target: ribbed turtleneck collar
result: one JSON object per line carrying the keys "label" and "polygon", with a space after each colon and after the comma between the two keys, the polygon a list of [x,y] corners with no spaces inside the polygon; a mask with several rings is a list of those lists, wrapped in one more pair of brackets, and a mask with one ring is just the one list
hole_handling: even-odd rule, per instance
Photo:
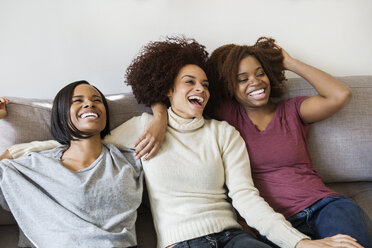
{"label": "ribbed turtleneck collar", "polygon": [[171,107],[169,107],[168,110],[168,122],[169,126],[181,132],[186,132],[195,130],[201,128],[204,124],[204,119],[203,117],[188,119],[183,118],[177,115],[172,111]]}

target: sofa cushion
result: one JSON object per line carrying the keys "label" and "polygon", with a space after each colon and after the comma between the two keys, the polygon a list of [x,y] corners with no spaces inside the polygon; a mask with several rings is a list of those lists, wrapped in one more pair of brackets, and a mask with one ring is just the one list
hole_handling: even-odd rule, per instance
{"label": "sofa cushion", "polygon": [[[333,116],[323,121],[313,124],[310,132],[309,145],[310,152],[313,160],[314,166],[321,175],[325,183],[337,182],[372,181],[372,171],[371,167],[372,163],[372,134],[371,130],[372,116],[372,76],[351,76],[337,78],[350,87],[353,93],[353,97],[351,101],[345,108],[338,112]],[[313,95],[317,92],[303,79],[290,79],[287,84],[287,93],[285,97],[292,97],[302,95]]]}

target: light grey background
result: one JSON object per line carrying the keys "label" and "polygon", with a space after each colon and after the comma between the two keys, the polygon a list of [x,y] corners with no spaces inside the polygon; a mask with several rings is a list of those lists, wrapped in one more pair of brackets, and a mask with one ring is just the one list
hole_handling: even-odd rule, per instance
{"label": "light grey background", "polygon": [[[272,37],[293,56],[330,73],[335,76],[354,75],[372,75],[372,1],[365,0],[182,0],[0,0],[0,96],[16,96],[46,98],[52,98],[60,88],[70,82],[85,79],[96,85],[106,94],[131,91],[124,83],[124,73],[126,68],[142,46],[150,41],[160,39],[167,35],[184,34],[189,37],[193,37],[206,46],[209,52],[226,43],[253,44],[257,38],[264,35]],[[289,78],[297,75],[288,74]]]}

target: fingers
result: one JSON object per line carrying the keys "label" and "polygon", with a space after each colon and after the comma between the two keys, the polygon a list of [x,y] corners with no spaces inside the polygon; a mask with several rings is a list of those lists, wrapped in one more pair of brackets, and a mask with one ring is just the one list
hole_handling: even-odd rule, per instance
{"label": "fingers", "polygon": [[6,103],[4,104],[8,104],[9,103],[9,99],[8,99],[5,97],[0,97],[0,105]]}
{"label": "fingers", "polygon": [[354,247],[358,248],[362,248],[364,246],[362,246],[359,244],[358,244],[356,239],[348,235],[338,234],[336,235],[328,238],[330,239],[334,242],[336,247],[347,247],[354,248]]}
{"label": "fingers", "polygon": [[139,144],[146,138],[147,134],[146,131],[145,133],[141,135],[135,143],[134,145],[135,149],[138,145]]}
{"label": "fingers", "polygon": [[144,160],[148,160],[152,158],[157,152],[159,150],[160,146],[159,144],[155,144],[147,155],[144,159]]}
{"label": "fingers", "polygon": [[156,141],[155,138],[150,135],[146,135],[143,139],[139,138],[140,142],[136,142],[136,149],[135,153],[136,159],[140,159],[141,158],[145,155],[147,154],[148,155],[144,158],[142,159],[146,160],[150,159],[156,152],[159,146]]}
{"label": "fingers", "polygon": [[296,247],[301,248],[320,248],[318,247],[325,248],[341,247],[346,248],[360,248],[364,247],[357,243],[356,239],[355,239],[350,236],[346,235],[345,235],[340,234],[329,237],[317,240],[311,240],[305,239],[300,241]]}

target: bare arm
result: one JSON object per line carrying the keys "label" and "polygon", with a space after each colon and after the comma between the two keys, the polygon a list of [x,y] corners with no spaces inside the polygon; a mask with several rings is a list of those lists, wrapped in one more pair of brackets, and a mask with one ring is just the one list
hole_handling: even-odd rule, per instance
{"label": "bare arm", "polygon": [[4,97],[0,97],[0,119],[4,118],[7,114],[6,105],[7,103],[8,105],[9,101],[8,99]]}
{"label": "bare arm", "polygon": [[284,57],[283,62],[285,69],[292,71],[305,79],[314,87],[318,94],[311,97],[305,100],[300,107],[300,111],[303,118],[307,123],[317,122],[325,119],[331,116],[346,105],[351,99],[352,93],[350,89],[344,84],[330,75],[320,70],[291,57],[286,51],[282,49],[283,57]]}
{"label": "bare arm", "polygon": [[164,139],[167,125],[167,109],[165,105],[160,103],[155,103],[157,104],[152,105],[152,109],[154,116],[154,118],[147,128],[146,128],[144,132],[138,139],[134,145],[136,149],[135,153],[137,160],[146,154],[147,154],[144,160],[148,160],[152,158],[156,154],[160,147]]}

